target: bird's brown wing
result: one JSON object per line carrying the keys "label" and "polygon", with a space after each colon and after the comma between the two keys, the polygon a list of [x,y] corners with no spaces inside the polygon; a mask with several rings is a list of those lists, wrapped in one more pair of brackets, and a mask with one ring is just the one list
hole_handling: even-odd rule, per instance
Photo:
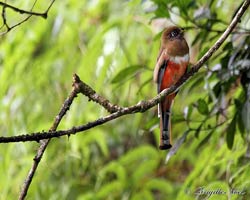
{"label": "bird's brown wing", "polygon": [[154,69],[154,73],[153,78],[154,82],[158,84],[162,82],[158,79],[162,76],[158,73],[162,70],[159,70],[164,67],[165,68],[169,59],[169,57],[165,49],[164,49],[162,50],[161,50],[157,60],[157,62]]}

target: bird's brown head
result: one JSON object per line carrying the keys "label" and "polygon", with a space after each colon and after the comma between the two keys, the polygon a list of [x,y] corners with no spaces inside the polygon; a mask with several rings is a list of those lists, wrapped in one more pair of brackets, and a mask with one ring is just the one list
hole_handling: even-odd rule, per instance
{"label": "bird's brown head", "polygon": [[170,26],[163,31],[161,39],[161,46],[162,48],[166,48],[169,55],[174,56],[182,56],[188,53],[189,52],[189,48],[186,41],[184,37],[184,30],[176,26]]}

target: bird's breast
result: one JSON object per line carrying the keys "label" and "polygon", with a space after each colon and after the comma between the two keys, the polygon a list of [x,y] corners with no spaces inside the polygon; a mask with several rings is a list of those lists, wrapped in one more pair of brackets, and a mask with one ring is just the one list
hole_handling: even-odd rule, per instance
{"label": "bird's breast", "polygon": [[167,64],[166,70],[165,70],[161,85],[161,90],[168,88],[177,83],[180,78],[185,74],[188,65],[189,59],[189,55],[186,55],[181,57],[179,56],[178,56],[170,58]]}

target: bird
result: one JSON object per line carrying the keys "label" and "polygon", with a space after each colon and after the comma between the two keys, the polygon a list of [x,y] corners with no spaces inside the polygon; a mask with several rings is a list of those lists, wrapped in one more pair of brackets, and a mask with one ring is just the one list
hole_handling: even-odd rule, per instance
{"label": "bird", "polygon": [[[190,58],[189,53],[189,47],[184,37],[184,30],[176,26],[169,26],[163,30],[161,37],[161,44],[156,64],[154,70],[153,79],[157,86],[157,92],[159,93],[163,90],[172,86],[176,84],[185,73],[186,73]],[[168,95],[158,104],[158,116],[160,119],[160,140],[159,149],[162,150],[170,149],[172,147],[171,124],[170,120],[171,116],[171,108],[175,97],[178,91],[176,91]]]}

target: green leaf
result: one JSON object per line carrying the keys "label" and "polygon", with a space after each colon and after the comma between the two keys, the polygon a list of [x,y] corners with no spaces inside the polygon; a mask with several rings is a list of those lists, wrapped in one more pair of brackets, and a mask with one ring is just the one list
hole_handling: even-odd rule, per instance
{"label": "green leaf", "polygon": [[223,69],[226,69],[228,64],[228,62],[230,58],[231,54],[226,54],[225,56],[220,59],[220,64],[221,64]]}
{"label": "green leaf", "polygon": [[98,192],[97,193],[97,200],[98,198],[103,199],[117,199],[117,197],[121,195],[123,188],[123,184],[124,186],[123,182],[117,181],[113,181],[111,182],[106,184],[102,186]]}
{"label": "green leaf", "polygon": [[197,108],[199,112],[203,115],[208,115],[209,111],[208,106],[205,100],[203,99],[199,99],[198,102],[198,107]]}
{"label": "green leaf", "polygon": [[218,84],[217,82],[213,88],[213,92],[217,98],[220,94],[221,96],[221,82],[218,82]]}
{"label": "green leaf", "polygon": [[141,182],[143,180],[148,177],[149,174],[153,174],[157,167],[159,163],[157,159],[148,159],[150,160],[145,160],[143,161],[139,164],[137,166],[134,170],[132,177],[133,178],[133,182],[135,185],[139,185]]}
{"label": "green leaf", "polygon": [[199,42],[201,39],[202,41],[203,36],[204,38],[205,31],[200,31],[196,36],[193,41],[192,40],[191,46],[193,46]]}
{"label": "green leaf", "polygon": [[154,117],[150,119],[146,121],[147,122],[143,124],[143,128],[146,130],[149,130],[154,129],[152,128],[159,124],[159,119],[156,117]]}
{"label": "green leaf", "polygon": [[116,179],[124,183],[126,182],[127,175],[124,167],[117,162],[110,162],[110,163],[106,165],[103,169],[100,170],[99,175],[99,181],[104,181],[108,173],[109,174],[114,174],[116,175]]}
{"label": "green leaf", "polygon": [[197,148],[198,149],[200,149],[203,145],[207,144],[210,138],[215,130],[214,128],[213,130],[211,130],[208,134],[199,144]]}
{"label": "green leaf", "polygon": [[242,102],[238,99],[234,99],[234,102],[237,110],[242,110],[243,104],[242,106]]}
{"label": "green leaf", "polygon": [[209,50],[210,46],[206,46],[208,47],[204,47],[200,52],[198,56],[198,60],[199,59]]}
{"label": "green leaf", "polygon": [[153,18],[169,18],[170,16],[168,9],[166,9],[167,7],[167,2],[163,0],[153,0],[153,2],[157,5],[157,9],[154,11],[155,17]]}
{"label": "green leaf", "polygon": [[196,130],[195,133],[195,137],[198,138],[199,136],[200,131],[202,126],[202,122]]}
{"label": "green leaf", "polygon": [[106,140],[105,139],[105,134],[98,129],[96,129],[95,134],[86,134],[84,138],[84,143],[86,144],[90,144],[96,142],[99,147],[101,151],[105,157],[109,155],[109,151]]}
{"label": "green leaf", "polygon": [[112,84],[124,82],[124,80],[126,80],[132,76],[133,76],[143,67],[140,65],[132,65],[134,66],[130,66],[124,69],[123,69],[119,72],[118,73],[112,80],[111,82]]}
{"label": "green leaf", "polygon": [[191,103],[187,108],[187,110],[185,114],[185,119],[188,120],[189,120],[193,111],[193,106]]}
{"label": "green leaf", "polygon": [[159,154],[156,150],[156,149],[150,146],[141,146],[137,148],[130,151],[124,155],[119,159],[119,162],[123,165],[130,165],[131,167],[131,163],[133,163],[140,162],[146,159],[159,159]]}
{"label": "green leaf", "polygon": [[152,191],[161,191],[161,192],[166,194],[171,193],[172,190],[173,192],[174,187],[168,182],[165,180],[157,178],[152,178],[154,179],[150,179],[145,185],[145,189],[146,188]]}
{"label": "green leaf", "polygon": [[190,80],[191,83],[188,89],[188,92],[190,92],[195,89],[197,89],[197,85],[201,85],[201,84],[204,80],[204,75],[202,73],[198,73],[196,77],[192,80]]}
{"label": "green leaf", "polygon": [[233,146],[235,133],[236,129],[236,114],[233,119],[227,128],[227,133],[226,137],[227,145],[229,149],[232,149]]}
{"label": "green leaf", "polygon": [[242,116],[239,112],[237,115],[237,124],[240,132],[242,136],[242,138],[245,132],[245,128],[244,123],[242,117]]}
{"label": "green leaf", "polygon": [[243,117],[242,114],[243,113],[242,110],[243,106],[242,102],[238,99],[234,99],[235,107],[236,107],[237,123],[239,130],[241,134],[242,138],[244,138],[244,134],[245,130],[244,121],[242,117]]}
{"label": "green leaf", "polygon": [[146,85],[151,83],[152,82],[152,78],[150,78],[148,79],[141,84],[139,90],[138,89],[137,93],[140,93],[142,90]]}
{"label": "green leaf", "polygon": [[223,48],[224,51],[231,50],[233,50],[233,47],[232,42],[227,42],[225,46]]}
{"label": "green leaf", "polygon": [[172,122],[177,123],[184,122],[187,120],[182,116],[184,115],[174,115],[172,118]]}
{"label": "green leaf", "polygon": [[160,32],[154,36],[153,41],[158,42],[159,42],[160,38],[161,38],[162,32]]}
{"label": "green leaf", "polygon": [[141,190],[143,191],[139,191],[134,194],[131,199],[132,200],[143,200],[141,199],[146,200],[153,200],[154,198],[151,192],[147,190]]}

